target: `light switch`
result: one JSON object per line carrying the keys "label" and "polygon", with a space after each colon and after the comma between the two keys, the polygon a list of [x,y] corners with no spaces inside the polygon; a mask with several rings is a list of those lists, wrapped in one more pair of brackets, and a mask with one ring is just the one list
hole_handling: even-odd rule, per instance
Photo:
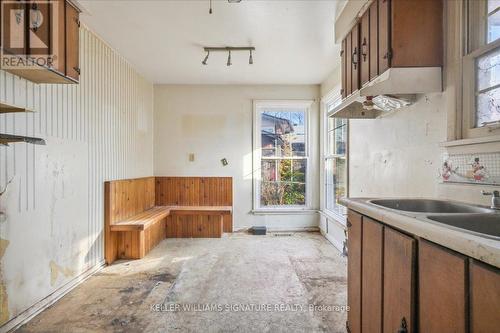
{"label": "light switch", "polygon": [[190,153],[189,156],[189,160],[190,162],[194,162],[195,158],[195,154],[194,153]]}

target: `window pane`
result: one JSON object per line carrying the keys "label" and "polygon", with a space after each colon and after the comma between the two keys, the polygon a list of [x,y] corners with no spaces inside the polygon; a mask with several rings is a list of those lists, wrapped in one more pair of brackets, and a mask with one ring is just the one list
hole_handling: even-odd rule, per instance
{"label": "window pane", "polygon": [[494,11],[499,7],[500,7],[500,0],[488,0],[488,13],[492,13]]}
{"label": "window pane", "polygon": [[478,94],[476,102],[477,102],[476,127],[481,127],[486,125],[491,122],[500,121],[500,88],[496,88],[488,91],[484,93]]}
{"label": "window pane", "polygon": [[338,155],[344,155],[346,151],[346,139],[347,121],[344,119],[336,119],[335,126],[335,146],[334,153]]}
{"label": "window pane", "polygon": [[325,183],[326,199],[326,207],[328,210],[337,212],[341,214],[345,214],[345,207],[339,204],[339,199],[346,196],[347,181],[346,158],[333,158],[326,161]]}
{"label": "window pane", "polygon": [[306,186],[305,182],[306,176],[306,169],[307,161],[302,160],[261,160],[261,167],[262,178],[261,183],[261,206],[278,206],[301,205],[305,205],[305,194]]}
{"label": "window pane", "polygon": [[487,26],[488,29],[487,34],[487,42],[490,43],[496,40],[500,37],[500,11],[498,11],[488,15],[488,19]]}
{"label": "window pane", "polygon": [[306,156],[306,127],[305,118],[306,112],[302,109],[285,109],[271,108],[261,113],[261,138],[262,156],[286,157],[289,156]]}
{"label": "window pane", "polygon": [[478,90],[481,90],[500,84],[500,48],[482,56],[477,59],[477,78]]}

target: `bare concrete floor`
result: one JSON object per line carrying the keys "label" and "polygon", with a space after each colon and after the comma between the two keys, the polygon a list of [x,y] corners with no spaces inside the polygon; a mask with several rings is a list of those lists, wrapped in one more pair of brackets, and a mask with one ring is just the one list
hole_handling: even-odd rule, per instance
{"label": "bare concrete floor", "polygon": [[220,239],[168,239],[159,244],[144,260],[122,261],[102,270],[18,330],[18,332],[256,332],[345,332],[346,310],[346,261],[334,247],[318,233],[295,233],[290,236],[256,236],[240,233],[236,233]]}

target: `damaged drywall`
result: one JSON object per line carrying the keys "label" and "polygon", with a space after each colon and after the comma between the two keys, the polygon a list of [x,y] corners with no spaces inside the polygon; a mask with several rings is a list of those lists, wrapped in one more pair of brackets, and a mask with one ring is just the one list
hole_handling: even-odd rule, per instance
{"label": "damaged drywall", "polygon": [[0,326],[9,320],[10,315],[8,305],[8,295],[3,275],[3,270],[1,266],[2,259],[4,255],[9,244],[8,240],[0,238]]}
{"label": "damaged drywall", "polygon": [[75,276],[75,271],[67,267],[64,267],[59,265],[53,261],[50,261],[50,265],[49,263],[51,275],[50,282],[51,286],[55,285],[59,276],[61,275],[65,277],[71,277]]}

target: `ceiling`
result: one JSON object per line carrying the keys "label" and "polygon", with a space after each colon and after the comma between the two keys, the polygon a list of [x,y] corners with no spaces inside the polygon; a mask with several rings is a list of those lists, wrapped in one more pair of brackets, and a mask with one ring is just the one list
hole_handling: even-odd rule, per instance
{"label": "ceiling", "polygon": [[[160,1],[140,0],[129,1],[101,0],[78,0],[84,10],[81,20],[130,62],[137,70],[154,83],[187,84],[320,84],[340,62],[339,47],[334,44],[334,21],[337,4],[336,0],[243,0],[239,3],[229,3],[224,0],[213,0],[213,14],[208,14],[209,0]],[[254,65],[248,65],[249,52],[232,52],[232,66],[226,66],[227,53],[211,53],[206,67],[201,64],[205,54],[202,46],[255,46],[256,50],[253,55]]]}

